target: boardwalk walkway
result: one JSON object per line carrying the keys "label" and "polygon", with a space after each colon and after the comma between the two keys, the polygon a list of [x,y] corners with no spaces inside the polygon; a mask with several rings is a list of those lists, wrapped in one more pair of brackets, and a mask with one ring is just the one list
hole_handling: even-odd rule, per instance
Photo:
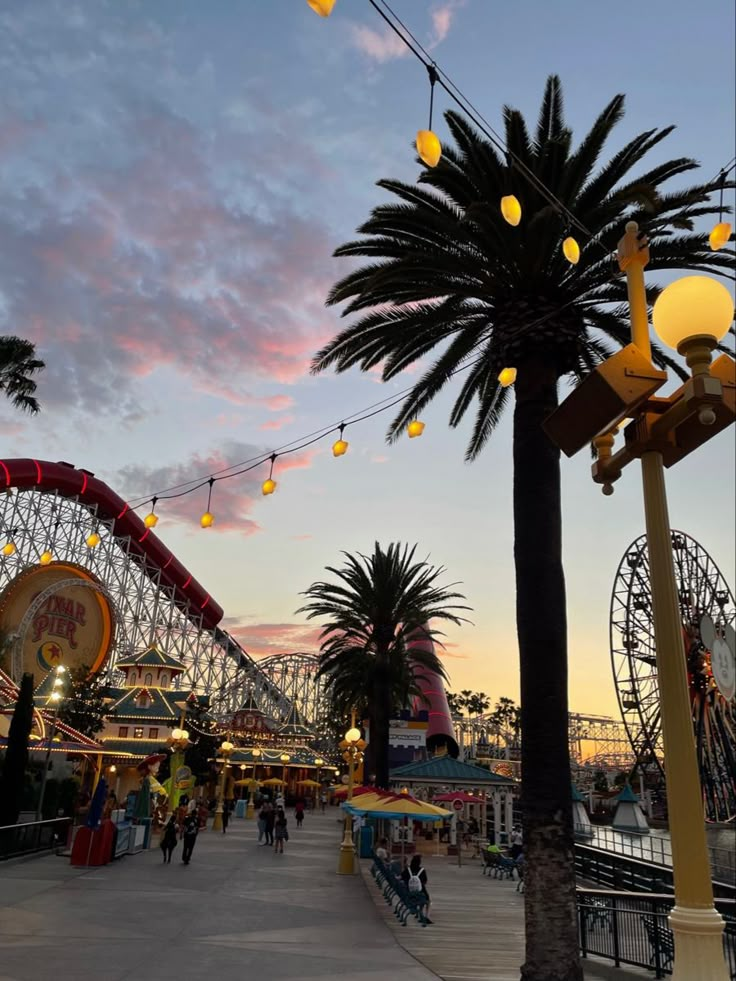
{"label": "boardwalk walkway", "polygon": [[[403,928],[385,902],[369,872],[371,862],[361,861],[361,872],[381,917],[400,943],[419,961],[445,981],[518,981],[524,956],[524,896],[516,890],[517,882],[481,875],[479,860],[464,857],[462,867],[458,867],[456,859],[424,854],[423,860],[428,876],[428,885],[432,899],[431,916],[434,924],[422,929],[413,917]],[[653,973],[636,969],[616,970],[611,963],[591,960],[584,962],[586,979],[609,979],[613,981],[653,978]]]}
{"label": "boardwalk walkway", "polygon": [[162,865],[160,849],[125,858],[96,870],[71,869],[68,858],[51,856],[0,866],[0,981],[200,981],[240,981],[245,978],[345,981],[382,981],[399,977],[404,981],[437,981],[435,977],[403,950],[383,924],[359,878],[335,875],[340,831],[334,808],[325,815],[309,813],[300,832],[290,823],[290,839],[284,857],[255,844],[255,821],[232,821],[227,834],[201,832],[191,866],[182,866],[180,846],[170,865]]}

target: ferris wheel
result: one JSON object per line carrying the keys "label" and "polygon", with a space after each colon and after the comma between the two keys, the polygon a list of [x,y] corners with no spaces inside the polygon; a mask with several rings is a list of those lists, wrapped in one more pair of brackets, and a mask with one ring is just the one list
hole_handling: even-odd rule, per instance
{"label": "ferris wheel", "polygon": [[[680,531],[671,532],[694,731],[706,817],[715,823],[736,820],[736,646],[734,597],[713,559],[699,543]],[[652,605],[649,564],[646,535],[642,535],[627,550],[616,573],[610,609],[610,641],[613,670],[621,714],[639,767],[665,775]]]}

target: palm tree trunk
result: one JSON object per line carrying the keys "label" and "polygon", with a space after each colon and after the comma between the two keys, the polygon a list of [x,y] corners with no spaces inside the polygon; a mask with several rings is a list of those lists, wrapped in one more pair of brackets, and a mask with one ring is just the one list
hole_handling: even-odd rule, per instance
{"label": "palm tree trunk", "polygon": [[513,449],[514,471],[513,504],[514,508],[517,627],[520,653],[522,754],[522,799],[525,871],[526,960],[521,973],[522,981],[582,981],[576,917],[571,790],[568,738],[566,599],[562,555],[559,451],[542,432],[542,421],[557,406],[557,381],[554,366],[541,360],[526,362],[517,375]]}
{"label": "palm tree trunk", "polygon": [[376,670],[375,685],[372,695],[370,740],[373,747],[373,763],[375,768],[376,784],[379,788],[388,788],[389,782],[389,723],[390,709],[387,701],[390,697],[387,671]]}

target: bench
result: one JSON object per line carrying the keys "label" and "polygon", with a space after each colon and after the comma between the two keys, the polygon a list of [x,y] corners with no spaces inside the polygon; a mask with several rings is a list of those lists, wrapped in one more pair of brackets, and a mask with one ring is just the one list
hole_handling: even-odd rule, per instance
{"label": "bench", "polygon": [[392,907],[394,914],[403,926],[407,925],[408,918],[413,915],[422,927],[426,927],[429,921],[426,915],[426,900],[423,894],[410,892],[406,884],[398,873],[383,861],[374,856],[373,863],[370,870],[388,905]]}
{"label": "bench", "polygon": [[484,875],[488,874],[496,878],[500,878],[513,879],[513,874],[517,866],[514,860],[498,852],[489,852],[485,849],[482,853],[483,862],[481,870]]}

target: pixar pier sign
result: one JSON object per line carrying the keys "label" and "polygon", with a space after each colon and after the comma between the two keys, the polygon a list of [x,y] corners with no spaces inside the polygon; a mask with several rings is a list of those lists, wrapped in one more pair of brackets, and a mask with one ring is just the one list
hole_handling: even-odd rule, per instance
{"label": "pixar pier sign", "polygon": [[[71,671],[85,666],[93,675],[104,665],[112,647],[114,622],[110,603],[105,595],[90,587],[99,585],[97,578],[85,568],[72,563],[57,562],[46,566],[31,566],[15,577],[0,595],[0,630],[7,635],[17,635],[22,626],[20,661],[22,673],[32,673],[37,683],[51,670],[62,664]],[[47,596],[34,612],[29,622],[26,616],[43,593]],[[52,590],[56,583],[59,591]]]}

